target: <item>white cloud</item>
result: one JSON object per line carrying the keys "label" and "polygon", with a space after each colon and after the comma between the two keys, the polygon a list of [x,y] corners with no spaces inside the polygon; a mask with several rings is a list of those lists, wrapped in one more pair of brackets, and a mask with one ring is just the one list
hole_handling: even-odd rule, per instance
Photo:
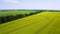
{"label": "white cloud", "polygon": [[19,3],[19,0],[3,0],[4,2],[15,3]]}

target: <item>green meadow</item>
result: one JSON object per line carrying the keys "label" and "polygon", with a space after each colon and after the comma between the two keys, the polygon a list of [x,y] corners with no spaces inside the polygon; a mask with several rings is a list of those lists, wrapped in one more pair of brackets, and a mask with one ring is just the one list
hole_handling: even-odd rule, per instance
{"label": "green meadow", "polygon": [[[2,24],[0,24],[0,34],[60,34],[60,12],[43,12],[33,15],[25,17],[21,19],[19,19],[12,21]],[[12,12],[11,12],[11,14],[17,14]],[[18,12],[17,12],[18,14],[20,13]],[[24,11],[24,13],[25,13],[25,12]],[[29,13],[30,13],[30,12],[29,11]],[[9,16],[9,13],[8,14]],[[0,15],[1,15],[1,14],[0,13]],[[7,15],[7,14],[6,13],[6,15]]]}
{"label": "green meadow", "polygon": [[3,11],[0,11],[0,17],[5,16],[9,16],[13,15],[14,16],[18,14],[27,14],[36,12],[37,11],[29,10],[7,10]]}

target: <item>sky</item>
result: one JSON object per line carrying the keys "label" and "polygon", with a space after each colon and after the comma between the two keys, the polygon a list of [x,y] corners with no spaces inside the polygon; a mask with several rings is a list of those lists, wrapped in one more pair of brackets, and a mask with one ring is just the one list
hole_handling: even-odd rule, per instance
{"label": "sky", "polygon": [[60,10],[60,0],[0,0],[0,10],[9,9],[37,9],[50,10]]}

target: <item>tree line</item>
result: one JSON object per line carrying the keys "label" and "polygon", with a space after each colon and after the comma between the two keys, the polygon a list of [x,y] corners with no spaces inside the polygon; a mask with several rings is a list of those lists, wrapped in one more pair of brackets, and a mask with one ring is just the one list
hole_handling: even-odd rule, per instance
{"label": "tree line", "polygon": [[8,16],[0,17],[0,24],[1,24],[11,21],[21,18],[28,16],[39,13],[39,12],[43,12],[41,11],[36,11],[38,12],[27,14],[17,14],[16,16],[10,15],[12,16]]}

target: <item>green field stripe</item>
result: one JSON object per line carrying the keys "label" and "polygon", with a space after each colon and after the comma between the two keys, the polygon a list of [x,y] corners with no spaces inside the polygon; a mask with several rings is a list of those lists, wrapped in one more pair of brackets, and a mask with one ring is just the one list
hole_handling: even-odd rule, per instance
{"label": "green field stripe", "polygon": [[28,14],[32,12],[33,13],[37,11],[3,11],[5,12],[0,12],[0,16],[2,17],[3,16],[8,16],[13,15],[14,16],[18,14]]}

